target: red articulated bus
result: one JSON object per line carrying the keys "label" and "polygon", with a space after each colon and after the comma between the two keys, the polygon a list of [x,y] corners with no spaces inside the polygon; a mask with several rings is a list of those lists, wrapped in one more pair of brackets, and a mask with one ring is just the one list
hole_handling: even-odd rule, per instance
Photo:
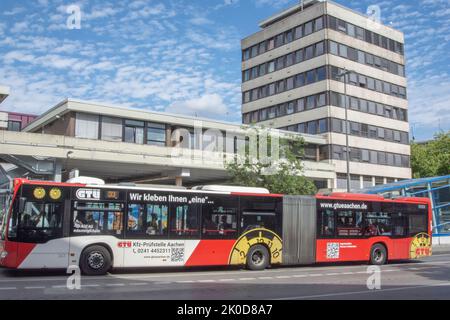
{"label": "red articulated bus", "polygon": [[191,189],[174,189],[159,187],[58,183],[15,179],[10,191],[2,194],[0,252],[0,266],[15,269],[53,269],[79,266],[84,274],[104,274],[112,269],[146,267],[243,265],[253,270],[262,270],[271,265],[297,265],[328,262],[363,261],[378,265],[394,260],[415,259],[431,255],[431,205],[427,198],[400,198],[391,200],[378,196],[340,193],[312,196],[286,196],[269,193],[265,190],[250,188],[208,186]]}

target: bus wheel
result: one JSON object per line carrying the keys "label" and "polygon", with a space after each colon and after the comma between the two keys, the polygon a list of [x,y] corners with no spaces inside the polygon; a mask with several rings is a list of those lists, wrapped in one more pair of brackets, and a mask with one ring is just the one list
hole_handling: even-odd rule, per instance
{"label": "bus wheel", "polygon": [[103,275],[107,273],[111,266],[111,256],[109,252],[105,247],[101,246],[92,246],[85,249],[81,255],[80,266],[82,273],[88,275]]}
{"label": "bus wheel", "polygon": [[269,264],[270,260],[270,258],[268,250],[265,246],[261,245],[256,245],[251,247],[247,254],[247,268],[251,270],[263,270],[267,268]]}
{"label": "bus wheel", "polygon": [[384,265],[387,261],[387,251],[385,246],[381,244],[376,244],[371,248],[370,257],[370,263],[373,265]]}

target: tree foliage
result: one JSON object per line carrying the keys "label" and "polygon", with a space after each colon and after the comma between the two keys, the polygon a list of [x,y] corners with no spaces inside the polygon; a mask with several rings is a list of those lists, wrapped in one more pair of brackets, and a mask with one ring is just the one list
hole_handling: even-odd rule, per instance
{"label": "tree foliage", "polygon": [[[280,154],[280,159],[275,163],[268,163],[259,156],[257,158],[251,155],[249,151],[249,146],[246,146],[245,155],[239,159],[237,156],[231,161],[226,164],[226,168],[231,177],[231,183],[242,186],[267,188],[272,193],[294,195],[306,195],[315,194],[317,190],[312,180],[304,176],[303,171],[303,167],[301,158],[304,152],[304,140],[297,136],[291,135],[287,135],[279,138],[278,143]],[[269,134],[267,149],[271,150],[273,139]],[[257,129],[258,135],[264,128]]]}
{"label": "tree foliage", "polygon": [[433,140],[425,143],[412,143],[411,148],[411,164],[414,178],[418,178],[449,175],[450,173],[450,131],[446,132],[441,132],[435,135]]}

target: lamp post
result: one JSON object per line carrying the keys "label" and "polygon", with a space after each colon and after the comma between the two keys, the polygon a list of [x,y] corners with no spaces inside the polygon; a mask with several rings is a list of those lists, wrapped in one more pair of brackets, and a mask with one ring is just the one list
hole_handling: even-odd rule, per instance
{"label": "lamp post", "polygon": [[348,103],[347,101],[349,100],[347,94],[347,79],[349,74],[354,73],[354,72],[350,70],[344,69],[344,71],[335,76],[339,79],[343,77],[344,79],[344,91],[345,119],[345,125],[346,147],[346,154],[347,176],[347,192],[351,192],[350,181],[350,162],[349,141],[349,131],[348,110]]}

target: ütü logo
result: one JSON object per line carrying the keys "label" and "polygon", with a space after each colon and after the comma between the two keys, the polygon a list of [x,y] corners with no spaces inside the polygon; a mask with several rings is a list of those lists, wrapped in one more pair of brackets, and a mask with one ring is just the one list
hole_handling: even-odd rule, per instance
{"label": "\u00fct\u00fc logo", "polygon": [[76,192],[76,196],[78,199],[91,200],[100,200],[100,190],[96,189],[78,189]]}

